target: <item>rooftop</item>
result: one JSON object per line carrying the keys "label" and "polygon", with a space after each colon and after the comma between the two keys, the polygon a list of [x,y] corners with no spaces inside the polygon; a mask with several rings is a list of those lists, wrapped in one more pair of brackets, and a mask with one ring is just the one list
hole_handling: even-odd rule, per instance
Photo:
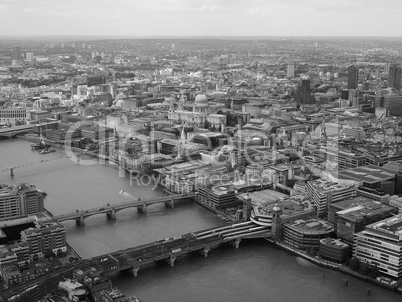
{"label": "rooftop", "polygon": [[248,193],[249,196],[254,204],[263,205],[267,205],[276,203],[280,199],[282,199],[288,195],[273,190],[265,189],[267,190],[262,190]]}
{"label": "rooftop", "polygon": [[349,186],[345,186],[334,182],[328,181],[321,179],[316,180],[307,182],[313,187],[313,189],[321,193],[326,193],[330,191],[333,192],[342,190],[351,187]]}
{"label": "rooftop", "polygon": [[334,229],[327,221],[319,219],[313,219],[307,220],[299,219],[287,224],[292,226],[304,232],[313,232],[318,233],[322,232],[325,233],[329,233],[334,231]]}
{"label": "rooftop", "polygon": [[321,239],[320,242],[327,245],[334,245],[338,247],[344,248],[348,248],[349,246],[349,245],[343,242],[339,239],[329,238],[324,238],[326,239]]}
{"label": "rooftop", "polygon": [[363,166],[339,171],[339,178],[345,178],[362,181],[371,184],[392,179],[393,181],[396,175],[389,172],[384,171],[384,168],[372,165],[367,166]]}
{"label": "rooftop", "polygon": [[365,197],[360,196],[345,200],[332,204],[330,208],[340,209],[336,213],[351,220],[357,221],[362,219],[365,217],[375,216],[383,214],[391,211],[396,210],[395,207],[375,201]]}
{"label": "rooftop", "polygon": [[399,239],[402,240],[402,214],[401,214],[383,220],[366,226],[366,229],[372,229],[385,232],[386,233],[394,235],[399,236]]}

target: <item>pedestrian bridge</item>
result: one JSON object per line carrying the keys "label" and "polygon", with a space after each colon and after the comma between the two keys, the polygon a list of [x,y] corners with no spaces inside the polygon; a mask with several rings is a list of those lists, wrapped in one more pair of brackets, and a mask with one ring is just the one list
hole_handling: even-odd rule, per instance
{"label": "pedestrian bridge", "polygon": [[187,234],[179,237],[169,238],[148,244],[115,252],[85,260],[82,262],[83,267],[94,266],[100,268],[105,273],[112,273],[124,270],[128,270],[136,277],[140,268],[160,260],[166,261],[170,266],[174,266],[175,261],[179,256],[196,251],[207,257],[210,250],[223,244],[228,243],[238,248],[242,239],[253,238],[268,238],[272,237],[271,228],[266,226],[260,226],[250,221],[211,229],[199,232]]}
{"label": "pedestrian bridge", "polygon": [[161,198],[149,199],[143,200],[139,199],[115,204],[107,204],[107,205],[80,211],[78,210],[74,212],[53,216],[53,218],[60,222],[71,220],[75,220],[78,225],[83,225],[85,224],[84,220],[88,217],[101,214],[105,214],[108,218],[113,220],[116,219],[116,213],[124,209],[131,208],[137,208],[138,211],[142,213],[147,213],[147,207],[154,204],[163,203],[167,206],[173,208],[175,201],[183,200],[188,199],[194,199],[195,194],[183,194],[181,195],[173,195]]}
{"label": "pedestrian bridge", "polygon": [[32,131],[34,126],[32,125],[18,125],[20,126],[16,126],[4,128],[0,128],[0,137],[11,138],[17,135],[30,132]]}

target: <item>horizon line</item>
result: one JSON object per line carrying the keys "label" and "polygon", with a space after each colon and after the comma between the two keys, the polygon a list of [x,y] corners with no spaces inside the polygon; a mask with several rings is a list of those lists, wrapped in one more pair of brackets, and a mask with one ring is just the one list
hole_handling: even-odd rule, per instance
{"label": "horizon line", "polygon": [[26,38],[33,37],[31,38],[44,37],[119,37],[142,38],[153,38],[157,37],[172,38],[242,38],[246,37],[253,38],[402,38],[402,35],[397,36],[395,35],[384,35],[380,36],[372,35],[123,35],[111,34],[107,35],[103,34],[45,34],[41,35],[37,34],[32,35],[20,34],[0,34],[0,38],[6,37],[9,38],[19,38],[23,37]]}

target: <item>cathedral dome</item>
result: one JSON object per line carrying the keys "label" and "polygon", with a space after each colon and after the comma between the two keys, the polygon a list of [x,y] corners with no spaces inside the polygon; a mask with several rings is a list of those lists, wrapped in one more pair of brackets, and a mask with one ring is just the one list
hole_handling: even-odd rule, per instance
{"label": "cathedral dome", "polygon": [[196,96],[195,100],[195,104],[198,105],[208,105],[208,99],[205,95],[201,94],[200,94]]}

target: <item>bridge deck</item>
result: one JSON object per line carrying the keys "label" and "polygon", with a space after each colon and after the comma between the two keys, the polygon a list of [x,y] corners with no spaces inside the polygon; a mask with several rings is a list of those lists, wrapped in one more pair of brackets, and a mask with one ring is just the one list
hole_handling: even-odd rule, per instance
{"label": "bridge deck", "polygon": [[229,230],[220,228],[208,230],[206,235],[205,232],[199,232],[204,234],[199,237],[194,233],[184,235],[178,238],[170,238],[141,246],[118,251],[117,252],[92,258],[89,261],[94,265],[100,265],[105,272],[119,271],[130,268],[140,268],[141,266],[149,264],[159,260],[168,259],[174,260],[178,256],[194,251],[205,249],[208,250],[212,247],[218,246],[223,243],[244,238],[252,238],[267,237],[271,236],[270,228],[257,225],[251,222],[247,222],[247,224],[243,223],[231,225]]}
{"label": "bridge deck", "polygon": [[101,206],[96,208],[93,208],[76,212],[68,213],[54,216],[54,218],[60,222],[68,220],[80,219],[80,217],[86,218],[98,214],[104,214],[109,213],[113,210],[116,212],[126,208],[135,207],[140,207],[146,204],[146,206],[158,203],[163,203],[167,202],[180,200],[194,198],[195,194],[188,194],[186,195],[174,195],[161,198],[154,199],[134,200],[129,201],[105,206]]}

